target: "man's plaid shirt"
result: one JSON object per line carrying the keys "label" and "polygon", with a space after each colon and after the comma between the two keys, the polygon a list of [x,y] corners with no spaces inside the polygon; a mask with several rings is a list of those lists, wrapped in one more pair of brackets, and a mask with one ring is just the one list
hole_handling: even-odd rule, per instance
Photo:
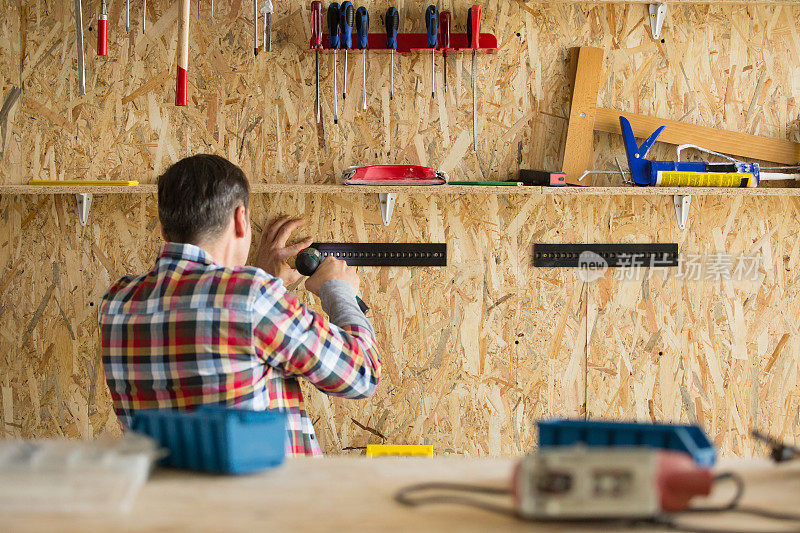
{"label": "man's plaid shirt", "polygon": [[285,290],[282,281],[255,267],[226,268],[219,265],[201,248],[187,244],[165,244],[153,270],[140,277],[123,277],[104,296],[99,312],[104,370],[116,413],[125,425],[129,425],[131,412],[136,409],[189,408],[203,404],[219,404],[256,409],[279,408],[287,414],[287,453],[295,455],[322,455],[304,404],[298,378],[303,376],[325,393],[348,398],[363,398],[372,394],[379,380],[380,362],[374,337],[367,329],[357,326],[337,327],[315,312],[309,311]]}

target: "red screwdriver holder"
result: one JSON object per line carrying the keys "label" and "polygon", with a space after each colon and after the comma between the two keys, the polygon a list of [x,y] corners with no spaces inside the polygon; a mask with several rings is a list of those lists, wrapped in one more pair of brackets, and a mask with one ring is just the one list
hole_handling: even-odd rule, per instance
{"label": "red screwdriver holder", "polygon": [[[429,53],[431,49],[427,47],[427,33],[397,33],[397,53],[407,53],[423,50]],[[437,47],[437,51],[449,52],[471,51],[466,33],[450,33],[450,48]],[[382,51],[388,52],[392,49],[387,48],[387,33],[369,33],[368,38],[369,47],[368,52]],[[481,33],[478,44],[478,52],[487,53],[497,53],[497,38],[491,33]],[[311,50],[332,51],[327,45],[328,35],[324,34],[322,40],[323,46],[319,48],[315,47],[315,43],[311,42]],[[344,50],[339,47],[338,51]]]}

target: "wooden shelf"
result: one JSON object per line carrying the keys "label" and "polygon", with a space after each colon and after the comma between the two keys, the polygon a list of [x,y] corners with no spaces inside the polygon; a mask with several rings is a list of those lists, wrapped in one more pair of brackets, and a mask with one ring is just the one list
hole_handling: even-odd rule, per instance
{"label": "wooden shelf", "polygon": [[[364,194],[395,193],[425,195],[436,195],[453,194],[462,195],[477,194],[579,196],[670,196],[679,195],[702,196],[800,196],[800,187],[783,188],[771,187],[745,188],[680,187],[521,187],[451,185],[429,186],[350,186],[338,184],[322,184],[258,183],[251,186],[252,194],[284,193],[293,194]],[[155,194],[157,190],[155,183],[135,186],[90,186],[84,187],[72,185],[64,186],[0,185],[0,195],[78,194],[83,193],[100,194]]]}

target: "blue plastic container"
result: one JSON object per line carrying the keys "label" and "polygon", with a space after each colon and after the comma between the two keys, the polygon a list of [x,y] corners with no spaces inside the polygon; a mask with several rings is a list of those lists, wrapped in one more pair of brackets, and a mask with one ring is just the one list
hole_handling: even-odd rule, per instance
{"label": "blue plastic container", "polygon": [[244,474],[266,469],[280,465],[284,461],[286,432],[285,425],[285,414],[276,410],[258,411],[209,406],[192,411],[182,411],[169,409],[136,411],[132,417],[132,430],[150,436],[162,447],[169,451],[169,455],[162,460],[160,464],[182,469],[228,474]]}
{"label": "blue plastic container", "polygon": [[623,422],[569,420],[555,420],[538,422],[540,447],[566,446],[581,443],[587,446],[616,447],[629,447],[644,446],[685,452],[692,456],[697,464],[706,467],[712,466],[716,459],[716,451],[711,442],[699,426],[692,425],[655,424]]}

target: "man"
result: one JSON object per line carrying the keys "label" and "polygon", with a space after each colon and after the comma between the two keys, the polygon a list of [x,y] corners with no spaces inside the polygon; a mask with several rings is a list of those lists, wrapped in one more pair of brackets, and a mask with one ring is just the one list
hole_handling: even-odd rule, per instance
{"label": "man", "polygon": [[355,297],[361,283],[354,268],[328,256],[304,285],[319,297],[330,321],[306,308],[284,287],[302,277],[286,261],[311,243],[310,238],[293,246],[286,245],[291,233],[303,223],[285,216],[265,228],[253,266],[245,266],[252,239],[248,208],[249,184],[241,169],[224,158],[212,155],[197,155],[177,162],[158,178],[158,211],[165,243],[152,271],[138,277],[126,276],[110,287],[99,309],[104,370],[116,413],[127,426],[135,409],[190,408],[203,404],[221,404],[258,410],[277,408],[287,413],[287,453],[294,455],[322,455],[312,424],[305,409],[298,378],[303,377],[325,393],[348,398],[366,398],[374,393],[380,374],[380,363],[373,328],[360,310]]}

